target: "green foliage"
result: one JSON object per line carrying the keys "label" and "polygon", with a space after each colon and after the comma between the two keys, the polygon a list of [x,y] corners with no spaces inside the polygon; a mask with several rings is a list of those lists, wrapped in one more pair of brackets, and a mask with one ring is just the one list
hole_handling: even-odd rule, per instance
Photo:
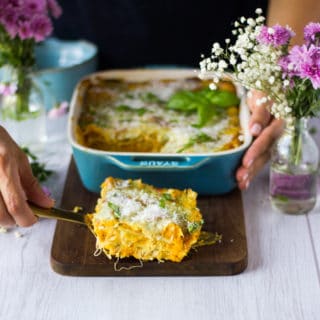
{"label": "green foliage", "polygon": [[294,117],[299,119],[305,117],[315,117],[319,116],[320,112],[320,89],[315,90],[312,85],[311,81],[309,79],[305,79],[302,81],[298,78],[293,78],[294,85],[289,88],[286,93],[288,104],[292,109],[292,114]]}
{"label": "green foliage", "polygon": [[34,52],[35,41],[32,39],[28,39],[22,40],[18,37],[12,38],[5,32],[4,27],[0,25],[0,67],[6,65],[10,65],[15,68],[30,67],[34,66],[35,63]]}
{"label": "green foliage", "polygon": [[31,152],[28,148],[24,147],[21,147],[22,151],[28,156],[33,175],[36,177],[39,182],[44,182],[52,173],[52,171],[46,169],[45,164],[41,163],[38,161],[38,157]]}

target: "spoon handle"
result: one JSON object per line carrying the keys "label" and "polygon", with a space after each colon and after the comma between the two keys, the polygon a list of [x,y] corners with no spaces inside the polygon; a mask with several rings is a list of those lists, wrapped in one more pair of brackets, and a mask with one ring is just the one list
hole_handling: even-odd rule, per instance
{"label": "spoon handle", "polygon": [[58,208],[53,207],[48,209],[49,208],[45,208],[39,207],[33,204],[29,203],[29,205],[31,209],[34,213],[35,215],[40,217],[56,219],[63,220],[76,223],[86,224],[85,221],[85,214],[75,212],[70,210],[66,210]]}

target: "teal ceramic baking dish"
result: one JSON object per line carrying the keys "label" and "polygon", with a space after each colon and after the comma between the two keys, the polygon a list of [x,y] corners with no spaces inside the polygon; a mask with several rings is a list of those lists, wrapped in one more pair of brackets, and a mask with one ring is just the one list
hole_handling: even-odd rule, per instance
{"label": "teal ceramic baking dish", "polygon": [[[82,80],[77,86],[72,98],[68,126],[68,136],[71,144],[76,165],[83,185],[92,192],[100,192],[100,184],[109,176],[125,179],[130,178],[134,179],[141,178],[143,182],[151,184],[158,187],[175,188],[183,189],[190,188],[202,195],[214,195],[227,193],[236,187],[235,172],[245,151],[251,142],[252,138],[247,129],[249,114],[244,98],[241,98],[240,117],[240,123],[243,129],[244,142],[240,147],[230,150],[221,152],[200,154],[173,154],[122,152],[112,152],[97,150],[85,147],[77,142],[76,135],[76,128],[81,109],[82,100],[88,80],[92,82],[95,77],[104,78],[119,78],[138,81],[154,79],[169,79],[195,77],[195,71],[188,69],[149,70],[143,69],[140,70],[116,70],[96,73]],[[238,96],[243,95],[238,87]]]}

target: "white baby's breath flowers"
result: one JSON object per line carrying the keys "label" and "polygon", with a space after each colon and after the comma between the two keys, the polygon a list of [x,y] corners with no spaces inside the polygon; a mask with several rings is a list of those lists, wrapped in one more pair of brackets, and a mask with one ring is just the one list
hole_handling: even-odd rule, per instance
{"label": "white baby's breath flowers", "polygon": [[283,85],[284,87],[288,87],[290,85],[290,81],[286,79],[283,81]]}
{"label": "white baby's breath flowers", "polygon": [[209,88],[212,90],[216,90],[217,89],[217,85],[214,83],[210,83]]}
{"label": "white baby's breath flowers", "polygon": [[275,77],[273,76],[271,76],[268,80],[271,85],[275,82]]}
{"label": "white baby's breath flowers", "polygon": [[[291,108],[288,108],[288,104],[284,92],[284,88],[290,85],[288,80],[283,77],[278,61],[282,55],[282,51],[273,46],[264,45],[258,42],[257,39],[261,31],[265,19],[262,15],[262,9],[256,9],[257,16],[255,19],[242,17],[233,24],[235,28],[232,33],[237,36],[236,40],[234,44],[230,44],[229,38],[226,42],[228,45],[226,49],[222,49],[218,43],[214,43],[211,58],[203,59],[200,63],[200,74],[213,74],[214,83],[226,73],[230,74],[234,81],[239,83],[247,89],[256,89],[266,93],[266,97],[259,100],[256,104],[268,106],[272,114],[277,118],[291,118]],[[275,29],[269,28],[268,33],[273,34]]]}

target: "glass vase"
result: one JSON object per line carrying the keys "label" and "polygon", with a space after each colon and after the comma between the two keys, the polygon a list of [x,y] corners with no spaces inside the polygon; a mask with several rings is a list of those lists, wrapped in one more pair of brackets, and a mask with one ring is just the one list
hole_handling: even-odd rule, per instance
{"label": "glass vase", "polygon": [[0,83],[1,87],[0,94],[0,123],[9,133],[14,140],[21,146],[28,147],[35,150],[42,147],[47,138],[46,131],[46,122],[44,98],[41,88],[34,78],[30,68],[21,68],[6,67],[2,69]]}
{"label": "glass vase", "polygon": [[282,135],[273,146],[270,167],[270,196],[273,206],[282,212],[295,215],[304,214],[310,211],[314,208],[317,198],[317,175],[319,158],[319,154],[317,145],[307,128],[308,121],[305,117],[300,119],[295,119],[292,124],[287,125]]}

